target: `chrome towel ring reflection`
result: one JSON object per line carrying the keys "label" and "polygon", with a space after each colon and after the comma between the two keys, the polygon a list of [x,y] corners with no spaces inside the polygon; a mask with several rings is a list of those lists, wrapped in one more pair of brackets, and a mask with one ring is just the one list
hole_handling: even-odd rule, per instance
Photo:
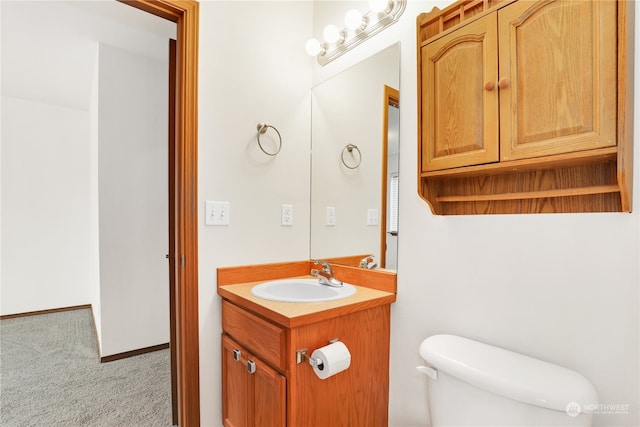
{"label": "chrome towel ring reflection", "polygon": [[[274,156],[278,154],[281,149],[282,145],[282,138],[278,130],[274,126],[263,123],[258,123],[257,128],[258,132],[257,137],[258,144],[261,150],[266,154],[270,156]],[[269,152],[264,148],[259,137],[267,132],[268,128],[272,128],[277,134],[278,138],[278,149],[274,152]]]}
{"label": "chrome towel ring reflection", "polygon": [[[343,149],[341,153],[341,161],[346,167],[350,169],[354,169],[358,168],[362,160],[362,155],[360,150],[357,145],[351,144],[347,144]],[[352,158],[356,157],[354,154],[354,149],[358,153],[356,161],[350,166],[345,160],[345,152],[350,153]]]}

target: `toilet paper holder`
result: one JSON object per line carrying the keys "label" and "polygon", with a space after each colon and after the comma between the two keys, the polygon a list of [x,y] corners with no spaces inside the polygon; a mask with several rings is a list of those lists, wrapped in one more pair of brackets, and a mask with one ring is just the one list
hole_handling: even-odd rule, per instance
{"label": "toilet paper holder", "polygon": [[[296,364],[300,364],[308,361],[311,366],[315,366],[322,365],[322,362],[319,362],[308,355],[308,348],[303,348],[305,349],[300,349],[296,350]],[[339,338],[334,338],[330,340],[329,339],[328,344],[332,344],[339,341]]]}

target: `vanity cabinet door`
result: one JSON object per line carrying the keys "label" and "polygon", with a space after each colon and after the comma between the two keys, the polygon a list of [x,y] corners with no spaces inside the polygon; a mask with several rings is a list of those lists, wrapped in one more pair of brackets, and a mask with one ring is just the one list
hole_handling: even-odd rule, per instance
{"label": "vanity cabinet door", "polygon": [[517,2],[498,10],[499,41],[500,121],[500,151],[502,160],[514,160],[616,146],[617,70],[617,1],[561,1],[550,2]]}
{"label": "vanity cabinet door", "polygon": [[254,427],[286,427],[286,378],[255,357],[253,359],[256,364],[256,370],[253,376],[253,400],[252,404],[253,410],[253,414],[252,418]]}
{"label": "vanity cabinet door", "polygon": [[426,45],[421,48],[422,87],[421,150],[421,168],[423,172],[495,162],[499,161],[498,144],[498,97],[497,78],[498,74],[497,43],[497,13],[492,13]]}
{"label": "vanity cabinet door", "polygon": [[234,352],[240,352],[240,356],[245,350],[225,335],[222,336],[222,384],[223,422],[225,427],[249,427],[249,409],[250,385],[245,364],[234,358]]}
{"label": "vanity cabinet door", "polygon": [[223,333],[222,340],[222,386],[223,422],[225,427],[286,427],[286,378],[258,358],[251,354],[227,335]]}

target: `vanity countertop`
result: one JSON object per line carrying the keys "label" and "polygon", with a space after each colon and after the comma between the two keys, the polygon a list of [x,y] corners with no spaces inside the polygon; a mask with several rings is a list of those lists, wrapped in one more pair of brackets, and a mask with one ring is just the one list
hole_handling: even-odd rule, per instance
{"label": "vanity countertop", "polygon": [[[262,299],[254,296],[250,290],[255,286],[267,280],[219,286],[218,294],[225,299],[241,307],[264,317],[284,327],[290,328],[345,315],[351,313],[378,306],[393,303],[396,299],[395,293],[370,288],[353,284],[356,288],[356,294],[340,300],[324,302],[302,303],[281,302]],[[303,278],[310,278],[313,276],[295,276]]]}
{"label": "vanity countertop", "polygon": [[[312,278],[309,274],[315,263],[310,260],[277,263],[224,267],[217,268],[218,293],[223,299],[286,328],[291,328],[341,316],[379,306],[391,304],[396,301],[396,272],[381,269],[369,270],[331,262],[336,277],[356,287],[356,294],[336,301],[295,303],[266,300],[254,296],[250,291],[254,286],[263,282],[277,279],[296,278]],[[341,261],[337,257],[334,261]]]}

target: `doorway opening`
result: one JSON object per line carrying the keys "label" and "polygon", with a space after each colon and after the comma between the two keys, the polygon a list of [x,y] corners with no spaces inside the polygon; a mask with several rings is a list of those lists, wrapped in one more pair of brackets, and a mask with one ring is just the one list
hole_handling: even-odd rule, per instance
{"label": "doorway opening", "polygon": [[172,106],[175,110],[173,131],[175,144],[170,168],[171,184],[169,204],[172,210],[173,233],[170,239],[169,260],[174,266],[175,291],[171,299],[175,317],[175,341],[171,343],[175,356],[177,423],[181,426],[200,426],[199,362],[198,297],[197,196],[197,74],[199,3],[193,0],[118,0],[131,6],[176,23],[177,29],[175,52],[175,102]]}

